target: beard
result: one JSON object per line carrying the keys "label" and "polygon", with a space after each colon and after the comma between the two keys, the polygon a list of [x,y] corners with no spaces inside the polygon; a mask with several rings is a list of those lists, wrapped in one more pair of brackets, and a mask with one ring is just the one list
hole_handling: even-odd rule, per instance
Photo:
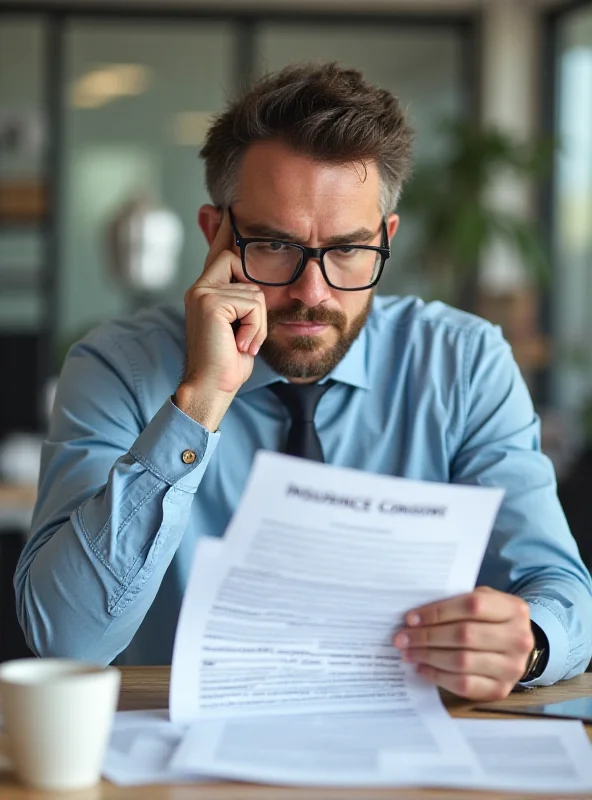
{"label": "beard", "polygon": [[[309,307],[299,302],[289,308],[267,311],[268,335],[261,348],[260,354],[269,365],[279,374],[287,378],[321,378],[333,370],[346,354],[364,326],[370,311],[372,300],[372,292],[365,307],[349,324],[345,313],[322,306]],[[306,322],[332,325],[338,333],[338,338],[335,344],[328,347],[316,336],[292,336],[289,344],[281,344],[274,340],[274,330],[278,324],[289,322]]]}

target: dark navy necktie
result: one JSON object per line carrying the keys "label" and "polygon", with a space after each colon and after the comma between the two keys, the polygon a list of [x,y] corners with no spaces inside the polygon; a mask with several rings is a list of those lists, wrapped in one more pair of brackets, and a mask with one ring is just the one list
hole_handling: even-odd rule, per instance
{"label": "dark navy necktie", "polygon": [[319,402],[324,393],[335,383],[332,379],[322,384],[308,384],[276,383],[269,386],[270,390],[283,402],[291,416],[291,424],[284,450],[286,454],[297,456],[321,462],[325,462],[321,443],[314,422],[315,413]]}

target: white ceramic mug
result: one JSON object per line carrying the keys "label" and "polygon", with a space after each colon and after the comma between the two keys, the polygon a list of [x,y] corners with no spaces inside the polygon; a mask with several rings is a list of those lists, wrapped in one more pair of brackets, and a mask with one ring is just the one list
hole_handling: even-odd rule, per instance
{"label": "white ceramic mug", "polygon": [[84,789],[98,782],[112,721],[117,704],[120,682],[120,671],[113,667],[104,668],[98,665],[66,659],[41,659],[29,658],[0,663],[0,697],[10,756],[15,770],[22,781],[34,787],[46,790]]}

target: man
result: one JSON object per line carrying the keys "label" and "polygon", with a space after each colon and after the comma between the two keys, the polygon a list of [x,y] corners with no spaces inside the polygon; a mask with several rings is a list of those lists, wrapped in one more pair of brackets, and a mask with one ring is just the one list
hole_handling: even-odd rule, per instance
{"label": "man", "polygon": [[404,629],[394,632],[394,644],[425,678],[462,696],[484,700],[504,697],[520,681],[548,684],[583,671],[591,657],[592,587],[557,500],[552,467],[539,450],[539,422],[506,342],[490,324],[437,303],[426,305],[414,298],[375,298],[372,294],[400,220],[393,210],[410,165],[411,135],[397,99],[365,82],[361,75],[334,65],[292,67],[262,80],[215,121],[203,149],[212,204],[199,209],[199,223],[211,248],[202,274],[185,295],[185,316],[164,307],[102,326],[73,348],[64,366],[43,461],[32,536],[25,549],[15,578],[20,618],[30,646],[38,653],[126,663],[167,663],[170,659],[176,622],[196,540],[201,535],[221,536],[240,497],[256,449],[281,450],[297,416],[285,391],[319,391],[307,422],[314,456],[332,463],[411,478],[504,487],[506,492],[475,592],[409,611]]}

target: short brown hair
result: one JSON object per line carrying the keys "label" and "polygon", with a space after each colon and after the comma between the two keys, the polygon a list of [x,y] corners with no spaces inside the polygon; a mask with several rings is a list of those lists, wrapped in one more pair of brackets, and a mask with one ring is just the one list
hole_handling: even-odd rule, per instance
{"label": "short brown hair", "polygon": [[343,68],[334,62],[320,65],[307,63],[292,65],[262,78],[213,121],[200,154],[205,161],[207,187],[214,205],[225,207],[233,203],[238,169],[246,149],[256,142],[278,140],[300,153],[327,163],[376,162],[381,178],[381,210],[385,215],[395,208],[402,186],[410,171],[413,134],[398,99],[389,92],[366,82],[359,70]]}

